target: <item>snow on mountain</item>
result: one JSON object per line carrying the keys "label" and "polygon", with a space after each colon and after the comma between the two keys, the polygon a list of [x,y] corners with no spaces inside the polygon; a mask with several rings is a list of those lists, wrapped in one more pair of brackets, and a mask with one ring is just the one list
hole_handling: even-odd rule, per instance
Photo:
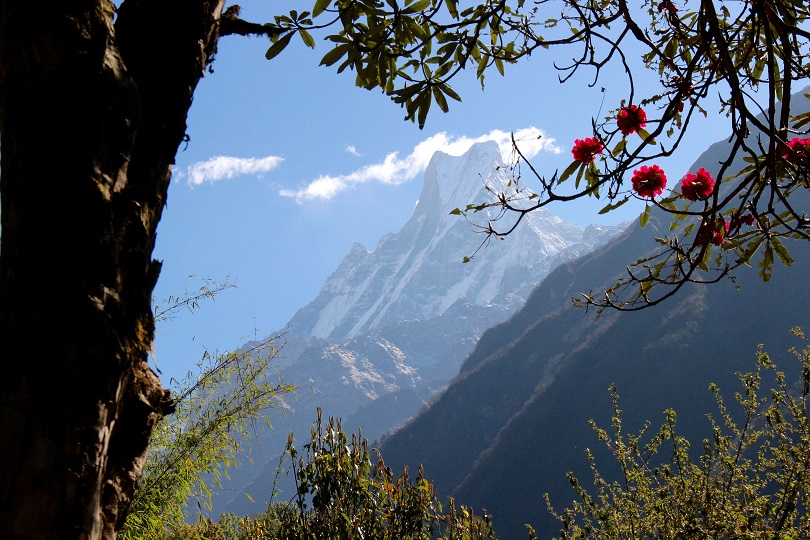
{"label": "snow on mountain", "polygon": [[[363,428],[363,435],[373,440],[411,417],[449,383],[486,329],[509,318],[523,304],[531,291],[554,267],[612,239],[623,227],[588,226],[585,230],[542,210],[529,214],[511,236],[502,241],[494,240],[479,250],[486,237],[476,233],[466,219],[449,213],[455,208],[492,200],[492,193],[506,188],[509,178],[496,143],[478,143],[461,157],[435,153],[424,175],[424,187],[412,217],[399,232],[383,236],[373,253],[356,243],[324,285],[317,298],[296,313],[285,330],[285,345],[276,366],[284,380],[300,386],[297,397],[285,403],[286,416],[271,415],[274,429],[263,434],[258,446],[270,450],[270,454],[231,472],[224,494],[214,498],[214,511],[226,510],[244,514],[262,510],[261,502],[269,498],[273,485],[287,493],[294,489],[286,477],[274,484],[279,455],[289,432],[307,435],[319,405],[327,416],[343,417],[344,430]],[[483,211],[474,215],[482,222],[495,217]],[[247,493],[260,504],[254,507],[242,493]],[[463,257],[474,255],[472,262],[462,264]]]}
{"label": "snow on mountain", "polygon": [[[519,307],[527,292],[549,272],[558,255],[579,244],[585,249],[593,246],[596,235],[586,238],[582,228],[565,222],[544,210],[533,212],[510,237],[503,241],[494,240],[482,249],[477,250],[486,237],[475,233],[466,220],[449,212],[455,208],[492,199],[487,187],[496,192],[504,190],[509,180],[497,145],[493,142],[475,144],[464,156],[455,157],[442,153],[435,154],[425,173],[424,187],[414,214],[400,231],[383,237],[374,251],[370,252],[358,243],[354,245],[339,267],[327,280],[317,298],[293,317],[288,328],[291,333],[327,338],[351,338],[399,321],[430,319],[439,316],[461,298],[480,306],[495,304]],[[494,216],[494,210],[475,214],[475,219],[482,223]],[[462,264],[463,257],[475,254],[475,258],[469,264]]]}

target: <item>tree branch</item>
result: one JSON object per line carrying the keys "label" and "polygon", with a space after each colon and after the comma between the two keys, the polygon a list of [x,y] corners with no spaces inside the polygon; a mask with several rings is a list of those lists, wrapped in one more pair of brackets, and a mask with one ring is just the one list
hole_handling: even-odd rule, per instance
{"label": "tree branch", "polygon": [[220,36],[234,35],[249,36],[262,36],[271,37],[283,34],[291,30],[291,28],[281,28],[271,23],[264,23],[264,24],[249,22],[232,15],[230,15],[226,12],[221,19],[219,33]]}

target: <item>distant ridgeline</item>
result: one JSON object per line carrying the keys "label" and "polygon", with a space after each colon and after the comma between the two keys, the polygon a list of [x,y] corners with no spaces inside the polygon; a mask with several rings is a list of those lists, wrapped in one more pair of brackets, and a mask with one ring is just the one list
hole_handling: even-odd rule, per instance
{"label": "distant ridgeline", "polygon": [[[708,383],[719,384],[731,409],[735,403],[733,395],[742,388],[735,373],[754,370],[758,343],[764,343],[781,370],[795,376],[798,363],[786,349],[805,346],[788,332],[793,325],[810,329],[810,289],[807,285],[810,251],[806,242],[791,242],[789,248],[796,264],[789,268],[778,266],[770,283],[763,283],[755,268],[736,271],[738,291],[730,280],[712,285],[689,285],[661,305],[639,312],[605,311],[599,319],[571,307],[570,297],[580,292],[601,291],[613,285],[629,264],[655,249],[654,236],[666,236],[672,216],[654,212],[645,230],[634,224],[621,238],[575,261],[561,265],[549,275],[511,319],[486,331],[454,380],[436,402],[401,429],[385,439],[381,449],[387,465],[395,467],[424,465],[426,476],[460,504],[487,509],[501,538],[525,538],[525,523],[533,524],[541,538],[559,534],[559,523],[552,521],[542,496],[547,492],[556,508],[566,507],[577,497],[565,474],[573,470],[587,488],[593,484],[585,449],[593,451],[602,472],[610,477],[617,466],[588,424],[590,418],[609,430],[612,411],[609,384],[617,386],[626,432],[635,434],[649,418],[655,427],[664,421],[663,410],[671,408],[677,412],[678,432],[693,442],[696,459],[702,450],[701,440],[713,436],[706,413],[719,414]],[[689,170],[704,168],[713,173],[728,152],[723,141],[710,147]]]}
{"label": "distant ridgeline", "polygon": [[[333,274],[326,281],[318,297],[296,314],[287,326],[286,343],[276,364],[286,382],[299,385],[298,399],[288,400],[288,415],[272,415],[273,429],[262,435],[252,454],[253,463],[244,461],[214,500],[214,515],[222,509],[245,515],[261,511],[271,494],[279,456],[290,431],[300,434],[299,441],[307,438],[318,405],[326,416],[342,417],[344,429],[351,432],[361,426],[366,437],[373,441],[413,416],[457,375],[462,362],[472,351],[484,331],[511,316],[552,269],[609,241],[626,226],[580,228],[545,211],[531,213],[514,234],[502,242],[494,242],[476,252],[483,239],[464,218],[449,214],[454,208],[490,200],[485,184],[497,192],[509,181],[496,143],[478,143],[461,157],[435,153],[424,175],[424,187],[413,216],[398,232],[384,236],[373,253],[356,243]],[[295,492],[290,478],[280,477],[278,485],[283,492],[276,500],[288,500]],[[464,265],[461,260],[475,253],[473,260]]]}

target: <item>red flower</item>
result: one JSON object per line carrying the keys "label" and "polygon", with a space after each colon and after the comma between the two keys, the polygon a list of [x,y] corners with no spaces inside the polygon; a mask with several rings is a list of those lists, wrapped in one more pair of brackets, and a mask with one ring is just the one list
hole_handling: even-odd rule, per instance
{"label": "red flower", "polygon": [[677,7],[673,4],[671,0],[662,0],[658,6],[658,11],[663,14],[666,19],[671,23],[673,23],[678,11]]}
{"label": "red flower", "polygon": [[633,188],[638,195],[642,197],[651,198],[661,194],[666,186],[667,180],[663,170],[658,165],[652,165],[651,167],[643,166],[633,172],[632,183]]}
{"label": "red flower", "polygon": [[799,138],[794,138],[786,144],[788,149],[784,154],[784,158],[794,161],[810,158],[810,138],[801,139]]}
{"label": "red flower", "polygon": [[725,242],[725,238],[728,233],[730,229],[730,223],[721,217],[717,224],[714,228],[712,238],[712,243],[717,246],[721,245]]}
{"label": "red flower", "polygon": [[658,11],[662,12],[666,11],[670,15],[674,15],[678,12],[678,8],[672,2],[672,0],[664,0],[658,4]]}
{"label": "red flower", "polygon": [[732,214],[730,221],[730,229],[737,230],[743,225],[754,226],[757,222],[755,217],[751,213],[742,215],[738,212]]}
{"label": "red flower", "polygon": [[704,245],[709,241],[716,246],[720,246],[725,243],[725,239],[730,229],[730,223],[721,217],[717,220],[712,220],[704,221],[699,229],[696,239],[696,243],[699,245]]}
{"label": "red flower", "polygon": [[630,106],[622,108],[619,112],[616,119],[618,127],[625,136],[629,135],[638,131],[646,126],[647,122],[647,115],[643,109],[635,105],[630,105]]}
{"label": "red flower", "polygon": [[714,189],[715,181],[705,169],[701,167],[696,174],[688,173],[683,179],[681,185],[681,191],[684,197],[691,201],[702,200],[708,198],[712,193]]}
{"label": "red flower", "polygon": [[600,140],[594,137],[582,139],[576,139],[572,152],[575,161],[583,163],[591,163],[595,161],[596,156],[602,153],[604,146]]}

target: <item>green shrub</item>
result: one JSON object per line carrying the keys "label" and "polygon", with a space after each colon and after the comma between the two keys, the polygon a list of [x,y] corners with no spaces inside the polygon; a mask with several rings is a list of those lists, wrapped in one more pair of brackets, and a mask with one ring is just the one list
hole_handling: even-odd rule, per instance
{"label": "green shrub", "polygon": [[[801,351],[791,350],[801,365],[799,384],[791,384],[762,349],[758,350],[756,371],[739,375],[744,390],[735,396],[741,410],[741,422],[734,420],[716,386],[711,385],[720,412],[717,420],[711,416],[712,436],[702,441],[702,455],[693,462],[689,441],[677,435],[675,411],[666,410],[664,423],[645,445],[641,443],[649,424],[637,434],[625,435],[615,387],[611,388],[614,404],[612,435],[594,425],[594,430],[616,458],[622,473],[619,481],[609,482],[599,472],[589,452],[596,493],[592,495],[572,473],[568,476],[579,498],[570,508],[557,513],[547,501],[549,509],[561,525],[560,537],[564,539],[585,538],[600,540],[652,538],[794,539],[810,537],[810,519],[807,514],[810,491],[810,423],[807,412],[807,398],[810,391],[810,346]],[[762,393],[760,389],[766,376],[772,380],[772,390]],[[666,451],[669,457],[662,463],[656,460],[657,454]],[[794,329],[795,334],[804,339],[800,329]],[[530,537],[537,538],[530,529]]]}
{"label": "green shrub", "polygon": [[287,446],[297,487],[296,503],[299,511],[299,518],[292,527],[283,529],[280,538],[287,540],[367,539],[386,540],[432,539],[434,534],[449,540],[482,540],[495,538],[488,515],[480,519],[468,508],[456,509],[451,498],[446,514],[436,495],[434,486],[425,478],[421,467],[413,479],[407,468],[398,477],[386,465],[378,451],[369,449],[368,442],[360,433],[349,438],[343,432],[339,421],[331,418],[324,426],[319,408],[317,421],[311,432],[310,442],[304,445],[304,452],[300,456],[290,435]]}

